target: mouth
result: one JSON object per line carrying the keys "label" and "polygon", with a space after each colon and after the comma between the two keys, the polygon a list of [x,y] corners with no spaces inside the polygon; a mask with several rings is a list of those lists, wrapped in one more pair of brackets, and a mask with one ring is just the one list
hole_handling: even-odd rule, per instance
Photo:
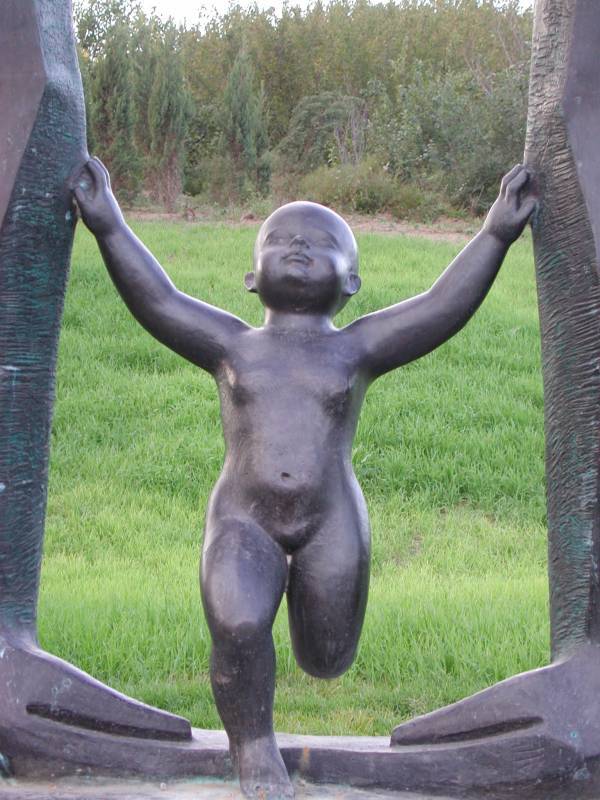
{"label": "mouth", "polygon": [[311,265],[313,260],[306,254],[301,252],[293,252],[288,254],[283,257],[283,261],[287,263],[297,263],[305,265]]}

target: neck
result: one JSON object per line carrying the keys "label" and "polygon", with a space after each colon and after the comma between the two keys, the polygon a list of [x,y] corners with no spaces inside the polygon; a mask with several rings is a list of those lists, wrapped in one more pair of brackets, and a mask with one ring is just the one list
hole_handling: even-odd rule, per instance
{"label": "neck", "polygon": [[324,333],[331,332],[334,328],[332,321],[329,315],[320,313],[300,312],[280,311],[270,309],[266,309],[265,316],[264,327],[274,330],[288,330],[317,332]]}

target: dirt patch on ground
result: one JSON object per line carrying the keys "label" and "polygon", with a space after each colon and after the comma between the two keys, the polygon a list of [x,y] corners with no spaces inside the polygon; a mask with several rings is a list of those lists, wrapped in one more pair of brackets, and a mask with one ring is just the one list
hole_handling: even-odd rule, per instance
{"label": "dirt patch on ground", "polygon": [[448,218],[443,217],[432,223],[420,223],[395,219],[390,216],[380,216],[372,217],[351,215],[345,217],[354,231],[380,233],[421,237],[433,240],[460,243],[469,239],[479,230],[481,222],[477,220],[467,220]]}
{"label": "dirt patch on ground", "polygon": [[[459,244],[467,241],[475,234],[481,225],[481,221],[476,219],[456,219],[443,217],[431,223],[421,223],[398,220],[389,215],[368,216],[353,214],[343,215],[354,231],[358,232],[421,237],[429,240],[450,242]],[[220,224],[235,227],[254,227],[261,224],[264,218],[248,213],[238,216],[218,215],[200,210],[188,210],[181,213],[170,213],[151,210],[130,209],[125,212],[128,219],[142,221],[160,221],[181,222],[193,225],[209,225]]]}

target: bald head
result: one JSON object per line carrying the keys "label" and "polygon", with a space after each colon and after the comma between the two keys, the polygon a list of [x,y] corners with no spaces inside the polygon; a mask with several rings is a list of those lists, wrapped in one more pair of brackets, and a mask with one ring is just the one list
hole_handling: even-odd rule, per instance
{"label": "bald head", "polygon": [[283,235],[308,233],[310,231],[313,236],[321,231],[324,241],[328,241],[347,257],[350,271],[358,274],[358,250],[354,234],[345,220],[338,214],[329,208],[319,204],[307,201],[295,201],[282,206],[274,211],[265,221],[259,231],[256,241],[254,255],[256,260],[257,256],[268,237],[277,236],[278,231]]}
{"label": "bald head", "polygon": [[263,304],[271,310],[317,313],[333,316],[361,286],[358,271],[358,253],[355,238],[348,224],[337,214],[328,208],[312,202],[300,201],[281,206],[264,222],[258,234],[254,252],[254,271],[246,275],[245,284],[248,289],[258,293]]}

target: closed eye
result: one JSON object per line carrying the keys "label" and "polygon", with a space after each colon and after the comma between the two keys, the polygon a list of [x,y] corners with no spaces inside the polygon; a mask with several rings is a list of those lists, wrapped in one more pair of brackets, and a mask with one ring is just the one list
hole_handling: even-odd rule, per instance
{"label": "closed eye", "polygon": [[266,240],[266,244],[279,244],[286,243],[290,241],[290,237],[279,234],[272,233],[267,236]]}
{"label": "closed eye", "polygon": [[[328,234],[321,236],[319,236],[314,239],[308,233],[303,239],[307,242],[319,247],[338,248],[338,243],[336,238]],[[290,234],[286,234],[277,232],[273,232],[268,234],[265,240],[266,245],[286,244],[293,240],[297,236]]]}
{"label": "closed eye", "polygon": [[320,231],[318,235],[315,238],[315,242],[318,246],[327,247],[332,247],[337,248],[339,245],[338,241],[335,236],[326,231]]}
{"label": "closed eye", "polygon": [[267,236],[266,243],[269,244],[280,244],[289,241],[289,237],[282,236],[279,234],[271,233]]}

